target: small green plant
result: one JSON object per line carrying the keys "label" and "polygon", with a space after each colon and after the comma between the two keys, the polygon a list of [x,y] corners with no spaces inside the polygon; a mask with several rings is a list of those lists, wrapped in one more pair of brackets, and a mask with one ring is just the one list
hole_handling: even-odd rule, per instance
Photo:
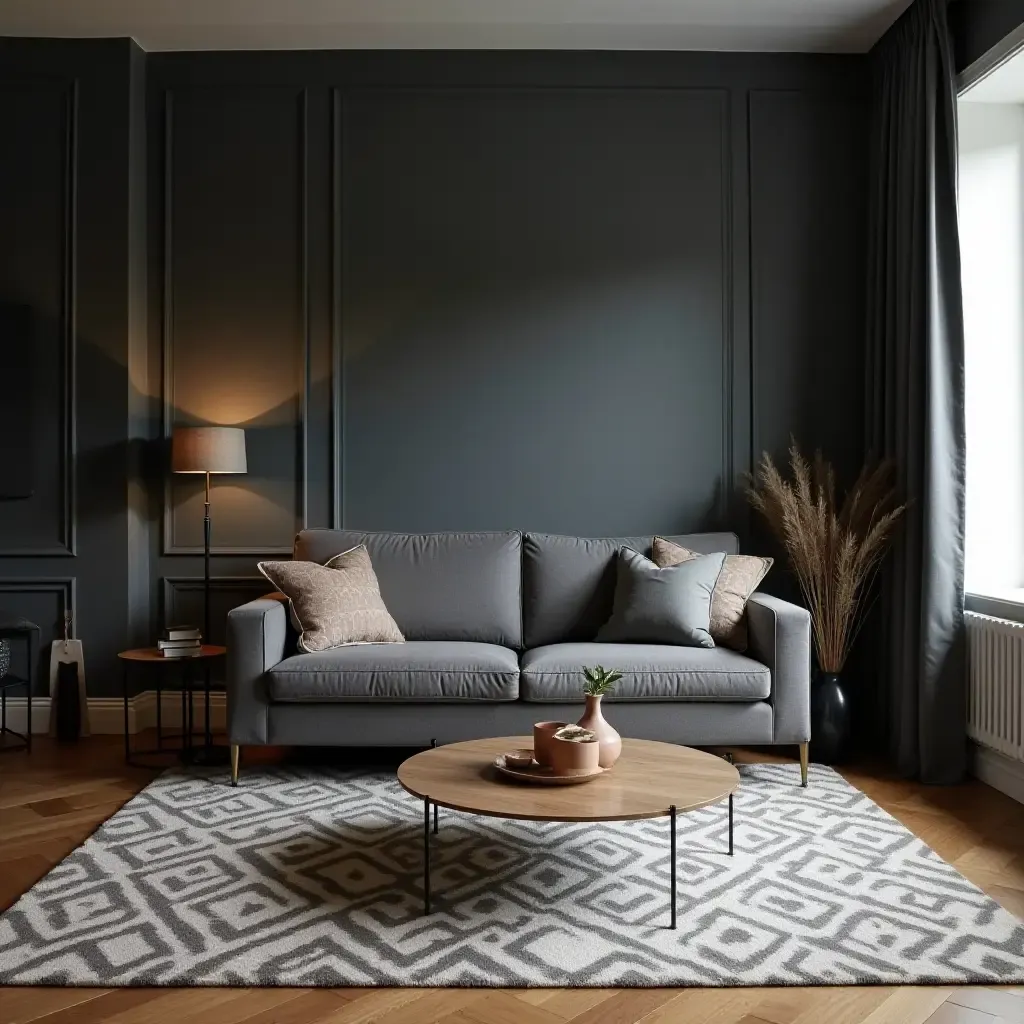
{"label": "small green plant", "polygon": [[617,681],[622,678],[621,674],[598,665],[593,668],[584,668],[583,673],[587,681],[582,692],[587,696],[600,696],[609,692]]}

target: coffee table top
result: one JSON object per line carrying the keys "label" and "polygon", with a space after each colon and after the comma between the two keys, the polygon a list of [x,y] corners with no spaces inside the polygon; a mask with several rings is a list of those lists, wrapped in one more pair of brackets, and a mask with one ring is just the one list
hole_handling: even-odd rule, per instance
{"label": "coffee table top", "polygon": [[570,822],[632,820],[667,815],[674,804],[678,813],[720,802],[739,787],[739,775],[734,765],[715,755],[668,743],[624,738],[621,757],[611,770],[590,782],[569,786],[532,785],[504,779],[492,765],[497,755],[515,748],[532,748],[533,738],[520,736],[483,739],[444,745],[417,754],[403,762],[398,770],[398,782],[411,794],[449,808],[489,816],[514,819]]}

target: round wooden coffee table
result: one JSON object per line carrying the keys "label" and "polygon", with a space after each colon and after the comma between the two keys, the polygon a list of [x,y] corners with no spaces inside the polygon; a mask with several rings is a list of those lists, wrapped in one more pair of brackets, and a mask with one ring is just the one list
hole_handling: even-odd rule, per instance
{"label": "round wooden coffee table", "polygon": [[728,799],[729,855],[733,854],[733,795],[739,784],[739,775],[733,764],[718,756],[674,744],[625,738],[620,759],[610,771],[587,783],[568,786],[531,785],[504,779],[492,765],[497,754],[521,747],[532,748],[532,737],[518,736],[473,740],[436,747],[414,755],[401,764],[397,774],[401,786],[424,803],[424,914],[430,914],[430,808],[434,806],[434,833],[438,830],[437,806],[493,817],[523,820],[569,822],[598,822],[635,820],[666,816],[670,818],[671,927],[676,928],[676,813],[693,810]]}

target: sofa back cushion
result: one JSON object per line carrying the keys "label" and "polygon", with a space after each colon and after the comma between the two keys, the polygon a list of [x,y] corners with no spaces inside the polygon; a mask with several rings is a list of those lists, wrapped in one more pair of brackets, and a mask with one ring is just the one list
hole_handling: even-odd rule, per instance
{"label": "sofa back cushion", "polygon": [[[556,643],[593,641],[599,629],[608,619],[612,610],[616,578],[616,556],[622,546],[630,547],[651,558],[653,537],[584,538],[558,535],[527,533],[523,539],[523,626],[525,646],[529,649]],[[738,553],[738,539],[734,533],[709,533],[665,538],[702,554],[718,552]]]}
{"label": "sofa back cushion", "polygon": [[385,604],[407,640],[445,640],[490,643],[512,648],[522,648],[521,585],[522,535],[517,532],[410,534],[385,532],[373,533],[345,530],[305,530],[296,536],[293,558],[323,563],[335,555],[362,543],[367,547]]}

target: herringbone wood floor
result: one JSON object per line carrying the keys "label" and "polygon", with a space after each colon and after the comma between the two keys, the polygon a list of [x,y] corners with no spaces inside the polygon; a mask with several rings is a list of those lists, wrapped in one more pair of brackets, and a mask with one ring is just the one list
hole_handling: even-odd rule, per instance
{"label": "herringbone wood floor", "polygon": [[[47,1024],[206,1024],[369,1024],[625,1024],[861,1024],[1021,1024],[1024,1020],[1024,990],[963,988],[877,988],[572,990],[276,989],[0,989],[0,1024],[43,1021]],[[149,781],[153,773],[124,766],[120,738],[103,736],[63,748],[41,738],[31,756],[7,752],[0,757],[0,907],[6,907]],[[1024,808],[977,781],[953,788],[930,788],[894,779],[882,771],[863,768],[843,773],[1007,908],[1024,917]],[[767,759],[761,752],[737,752],[737,759]]]}

